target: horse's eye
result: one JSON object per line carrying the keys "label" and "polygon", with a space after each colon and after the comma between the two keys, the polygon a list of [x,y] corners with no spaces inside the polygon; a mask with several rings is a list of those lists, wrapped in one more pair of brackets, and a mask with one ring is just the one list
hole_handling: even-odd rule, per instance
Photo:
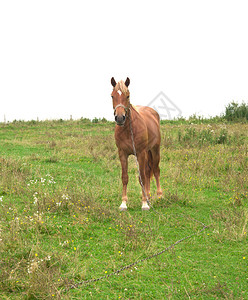
{"label": "horse's eye", "polygon": [[128,94],[127,99],[129,99],[129,95]]}
{"label": "horse's eye", "polygon": [[111,97],[113,98],[112,94]]}

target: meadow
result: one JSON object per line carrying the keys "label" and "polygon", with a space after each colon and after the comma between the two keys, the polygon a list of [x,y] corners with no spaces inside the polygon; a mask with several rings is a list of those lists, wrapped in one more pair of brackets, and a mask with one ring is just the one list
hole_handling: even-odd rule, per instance
{"label": "meadow", "polygon": [[[0,125],[0,299],[248,299],[248,246],[247,242],[248,202],[248,123],[196,119],[161,122],[162,143],[161,148],[161,184],[164,195],[159,200],[155,194],[155,183],[152,182],[152,208],[148,211],[141,211],[141,191],[134,157],[129,158],[128,211],[119,212],[122,188],[120,164],[114,140],[114,123],[96,119],[91,122],[86,119],[72,121],[17,121]],[[162,254],[134,265],[118,273],[113,274],[116,270],[161,251],[186,236],[191,236]],[[103,279],[85,284],[86,280],[101,278]],[[69,288],[77,283],[82,283],[73,289]],[[203,232],[202,222],[208,226]]]}

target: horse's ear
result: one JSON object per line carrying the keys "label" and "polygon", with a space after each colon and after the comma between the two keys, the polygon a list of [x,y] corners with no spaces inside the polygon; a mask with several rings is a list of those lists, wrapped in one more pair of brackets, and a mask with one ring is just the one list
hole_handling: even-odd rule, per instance
{"label": "horse's ear", "polygon": [[116,82],[113,76],[111,79],[111,83],[114,88],[116,86]]}
{"label": "horse's ear", "polygon": [[125,82],[126,87],[128,87],[130,83],[130,78],[129,80],[128,76]]}

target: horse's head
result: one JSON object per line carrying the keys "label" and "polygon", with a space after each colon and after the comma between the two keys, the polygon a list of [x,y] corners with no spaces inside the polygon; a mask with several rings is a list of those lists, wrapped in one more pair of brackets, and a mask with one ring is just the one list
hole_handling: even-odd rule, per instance
{"label": "horse's head", "polygon": [[111,95],[111,96],[113,100],[113,105],[115,120],[117,125],[123,126],[125,123],[126,119],[128,116],[130,106],[129,93],[128,87],[130,83],[130,78],[129,80],[128,76],[125,82],[121,80],[120,82],[116,83],[115,79],[112,76],[111,81],[111,83],[113,87],[113,91]]}

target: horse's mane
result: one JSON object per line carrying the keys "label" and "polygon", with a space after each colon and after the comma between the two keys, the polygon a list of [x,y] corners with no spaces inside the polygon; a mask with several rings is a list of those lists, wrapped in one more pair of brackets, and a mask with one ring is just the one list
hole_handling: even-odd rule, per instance
{"label": "horse's mane", "polygon": [[123,80],[119,81],[116,85],[114,89],[117,91],[119,90],[125,95],[129,95],[129,91],[127,86],[125,84]]}

